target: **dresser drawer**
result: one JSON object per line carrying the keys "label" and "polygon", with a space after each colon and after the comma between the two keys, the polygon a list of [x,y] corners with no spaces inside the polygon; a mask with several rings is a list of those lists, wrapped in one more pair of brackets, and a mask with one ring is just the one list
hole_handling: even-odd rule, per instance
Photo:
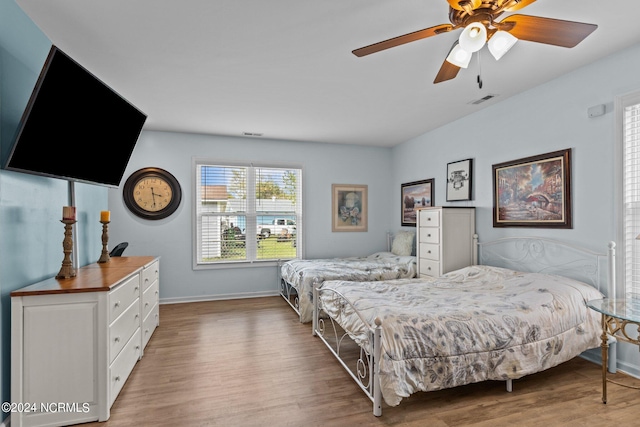
{"label": "dresser drawer", "polygon": [[159,261],[154,261],[153,263],[142,271],[142,287],[143,291],[145,290],[155,282],[158,281],[159,275]]}
{"label": "dresser drawer", "polygon": [[142,302],[142,318],[145,319],[150,312],[152,308],[156,305],[159,299],[159,282],[156,280],[149,288],[144,291]]}
{"label": "dresser drawer", "polygon": [[424,243],[420,243],[420,257],[423,258],[438,261],[440,256],[440,246],[436,244]]}
{"label": "dresser drawer", "polygon": [[419,212],[420,216],[420,220],[421,226],[434,227],[440,227],[440,214],[439,210],[420,210]]}
{"label": "dresser drawer", "polygon": [[141,344],[140,329],[138,329],[127,343],[111,365],[109,370],[110,372],[110,382],[109,387],[110,393],[109,406],[111,406],[118,395],[141,354]]}
{"label": "dresser drawer", "polygon": [[113,289],[109,294],[109,323],[113,322],[116,319],[129,307],[134,300],[140,298],[140,275],[136,274]]}
{"label": "dresser drawer", "polygon": [[112,362],[116,357],[140,325],[140,310],[139,299],[136,299],[125,311],[124,313],[113,322],[109,328],[109,361]]}
{"label": "dresser drawer", "polygon": [[156,328],[159,324],[159,306],[157,303],[152,309],[148,316],[144,319],[142,330],[142,343],[144,349]]}
{"label": "dresser drawer", "polygon": [[424,227],[420,226],[420,243],[427,243],[436,244],[436,245],[440,243],[439,239],[440,229],[433,227]]}
{"label": "dresser drawer", "polygon": [[421,275],[426,275],[435,277],[439,277],[440,266],[440,262],[436,261],[424,259],[419,259],[419,271]]}

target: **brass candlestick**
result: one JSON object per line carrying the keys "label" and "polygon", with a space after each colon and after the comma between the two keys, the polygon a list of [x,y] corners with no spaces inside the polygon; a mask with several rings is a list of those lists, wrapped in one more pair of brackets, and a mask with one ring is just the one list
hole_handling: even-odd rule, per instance
{"label": "brass candlestick", "polygon": [[110,221],[99,221],[103,224],[102,229],[102,246],[103,246],[101,255],[98,261],[100,263],[105,263],[110,261],[110,258],[109,253],[107,248],[108,244],[108,225]]}
{"label": "brass candlestick", "polygon": [[75,277],[76,273],[71,258],[71,254],[73,250],[72,227],[76,222],[76,220],[68,219],[64,219],[60,221],[65,224],[65,230],[63,244],[64,257],[61,268],[56,278],[58,279]]}

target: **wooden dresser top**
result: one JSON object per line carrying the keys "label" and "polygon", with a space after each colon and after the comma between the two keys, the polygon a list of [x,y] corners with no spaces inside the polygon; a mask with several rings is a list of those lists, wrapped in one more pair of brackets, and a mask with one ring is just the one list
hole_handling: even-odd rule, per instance
{"label": "wooden dresser top", "polygon": [[51,278],[16,290],[11,293],[11,297],[67,293],[90,292],[107,292],[116,284],[139,271],[144,267],[158,258],[151,256],[134,256],[132,257],[112,257],[109,262],[103,263],[94,263],[77,269],[76,276],[68,279],[61,279]]}

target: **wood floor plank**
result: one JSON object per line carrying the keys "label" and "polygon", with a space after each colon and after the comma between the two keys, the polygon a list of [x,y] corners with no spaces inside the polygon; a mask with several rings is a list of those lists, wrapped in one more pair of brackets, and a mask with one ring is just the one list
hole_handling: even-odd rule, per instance
{"label": "wood floor plank", "polygon": [[[356,426],[383,426],[476,427],[512,425],[537,427],[634,425],[638,421],[637,406],[640,401],[640,391],[609,384],[609,404],[601,404],[600,367],[579,357],[547,371],[514,381],[514,392],[507,393],[503,382],[487,382],[428,393],[418,393],[403,400],[398,407],[383,406],[383,416],[378,418],[372,415],[372,404],[319,340],[311,335],[310,324],[300,324],[296,315],[280,296],[252,299],[160,305],[161,322],[111,410],[111,417],[106,423],[87,423],[86,427],[155,426]],[[614,376],[637,387],[640,380],[619,374]]]}

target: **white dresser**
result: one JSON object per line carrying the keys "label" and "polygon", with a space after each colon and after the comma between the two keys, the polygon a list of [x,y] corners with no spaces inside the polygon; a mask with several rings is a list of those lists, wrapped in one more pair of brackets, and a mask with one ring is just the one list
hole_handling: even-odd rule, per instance
{"label": "white dresser", "polygon": [[143,355],[143,351],[158,323],[159,259],[155,257],[113,257],[109,262],[92,264],[78,269],[76,277],[69,279],[49,279],[15,291],[11,293],[12,321],[11,330],[11,401],[21,405],[21,410],[11,413],[11,426],[59,426],[94,421],[106,421],[110,415],[110,409],[136,363]]}
{"label": "white dresser", "polygon": [[159,262],[156,260],[155,264],[152,264],[149,268],[145,268],[142,272],[142,301],[141,310],[143,323],[141,332],[142,336],[142,344],[144,349],[156,328],[159,324]]}
{"label": "white dresser", "polygon": [[428,276],[437,277],[448,272],[471,265],[476,263],[476,250],[474,246],[475,222],[475,208],[439,207],[419,209],[417,219],[417,247],[416,252],[418,264],[418,276]]}

